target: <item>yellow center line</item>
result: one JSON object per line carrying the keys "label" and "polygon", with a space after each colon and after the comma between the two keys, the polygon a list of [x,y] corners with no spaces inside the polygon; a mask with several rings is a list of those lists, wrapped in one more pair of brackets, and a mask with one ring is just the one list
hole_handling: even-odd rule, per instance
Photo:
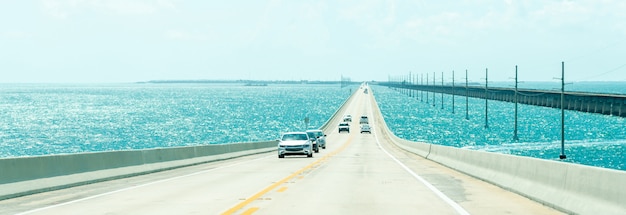
{"label": "yellow center line", "polygon": [[[226,211],[221,214],[224,215],[230,215],[241,209],[256,200],[260,198],[267,193],[290,180],[304,172],[309,169],[333,156],[343,150],[351,143],[354,136],[356,136],[352,132],[348,139],[341,147],[308,165],[286,177],[277,182],[270,185],[264,189],[241,202],[235,206]],[[251,214],[260,208],[252,208],[247,210],[242,214]]]}
{"label": "yellow center line", "polygon": [[277,192],[283,192],[287,190],[287,187],[282,187],[278,189]]}
{"label": "yellow center line", "polygon": [[257,211],[259,209],[258,207],[255,207],[251,208],[247,210],[243,213],[241,214],[244,215],[250,215]]}

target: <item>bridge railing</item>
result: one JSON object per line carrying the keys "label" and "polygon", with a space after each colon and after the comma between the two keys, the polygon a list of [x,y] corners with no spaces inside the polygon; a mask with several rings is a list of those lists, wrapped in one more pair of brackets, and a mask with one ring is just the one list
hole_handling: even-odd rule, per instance
{"label": "bridge railing", "polygon": [[565,212],[573,214],[626,214],[626,187],[624,183],[626,179],[626,171],[622,171],[535,158],[472,150],[419,142],[414,142],[397,137],[387,126],[377,104],[373,101],[372,106],[382,137],[388,140],[403,149],[471,176],[478,178]]}
{"label": "bridge railing", "polygon": [[[56,155],[10,158],[0,159],[0,200],[87,184],[151,173],[232,158],[253,154],[270,152],[276,150],[277,141],[263,141],[259,142],[237,143],[148,149],[142,150],[130,150]],[[346,104],[354,98],[356,91],[347,98],[339,109],[319,128],[328,132],[344,111]]]}
{"label": "bridge railing", "polygon": [[[444,85],[440,86],[430,85],[418,85],[405,83],[389,82],[377,82],[378,85],[401,89],[430,92],[447,94],[451,95],[466,96],[476,98],[502,101],[509,102],[515,102],[517,97],[517,102],[523,104],[556,108],[561,108],[561,92],[559,91],[528,89],[518,89],[517,91],[513,88],[489,87],[489,88],[474,86],[454,86]],[[569,110],[593,113],[623,117],[626,117],[626,95],[577,92],[564,92],[564,102],[563,108]]]}

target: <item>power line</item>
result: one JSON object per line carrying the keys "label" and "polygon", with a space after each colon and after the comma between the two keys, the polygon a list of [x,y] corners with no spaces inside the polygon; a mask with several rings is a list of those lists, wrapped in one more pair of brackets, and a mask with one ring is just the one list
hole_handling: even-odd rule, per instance
{"label": "power line", "polygon": [[623,64],[615,68],[603,73],[596,75],[587,77],[582,79],[583,80],[587,80],[596,78],[612,73],[617,71],[624,67],[626,67],[626,63],[624,64]]}

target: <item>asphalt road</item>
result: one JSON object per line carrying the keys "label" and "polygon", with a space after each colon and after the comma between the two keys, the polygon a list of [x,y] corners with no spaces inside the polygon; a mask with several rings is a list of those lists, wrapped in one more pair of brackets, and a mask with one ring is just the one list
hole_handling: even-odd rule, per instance
{"label": "asphalt road", "polygon": [[410,153],[400,150],[382,138],[376,125],[377,118],[370,117],[370,124],[374,124],[372,134],[359,134],[358,117],[362,115],[373,116],[371,105],[372,99],[371,94],[360,93],[348,105],[346,112],[353,116],[350,133],[337,133],[335,125],[327,138],[327,149],[323,149],[312,158],[304,156],[289,156],[280,160],[275,153],[260,154],[118,180],[104,182],[0,201],[0,214],[304,214],[502,214],[562,214],[557,211],[521,196],[485,182],[460,173]]}

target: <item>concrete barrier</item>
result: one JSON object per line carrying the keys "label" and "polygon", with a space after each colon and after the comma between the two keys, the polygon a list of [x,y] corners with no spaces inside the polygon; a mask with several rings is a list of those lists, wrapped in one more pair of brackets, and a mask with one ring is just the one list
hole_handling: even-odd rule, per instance
{"label": "concrete barrier", "polygon": [[89,153],[27,157],[0,159],[0,200],[75,186],[109,180],[161,171],[247,155],[275,151],[276,141],[267,141],[265,142],[239,143],[167,148]]}
{"label": "concrete barrier", "polygon": [[342,120],[343,114],[344,114],[348,104],[352,101],[359,91],[360,90],[354,90],[351,95],[347,98],[335,112],[319,129],[324,131],[325,133],[329,133],[331,129],[332,129],[336,128],[333,126],[337,126],[340,120]]}
{"label": "concrete barrier", "polygon": [[377,118],[377,125],[382,132],[381,137],[386,139],[404,149],[456,170],[496,185],[570,214],[626,214],[626,171],[621,171],[549,160],[464,149],[446,146],[409,141],[395,136],[388,128],[375,102],[373,102],[372,107]]}
{"label": "concrete barrier", "polygon": [[[27,157],[0,159],[0,200],[92,183],[134,176],[183,167],[220,160],[233,158],[247,155],[270,152],[276,150],[276,141],[205,145],[197,146],[164,148],[88,153]],[[340,114],[346,109],[345,104],[353,100],[357,90],[341,104],[343,105],[319,128],[327,132],[338,119]]]}

